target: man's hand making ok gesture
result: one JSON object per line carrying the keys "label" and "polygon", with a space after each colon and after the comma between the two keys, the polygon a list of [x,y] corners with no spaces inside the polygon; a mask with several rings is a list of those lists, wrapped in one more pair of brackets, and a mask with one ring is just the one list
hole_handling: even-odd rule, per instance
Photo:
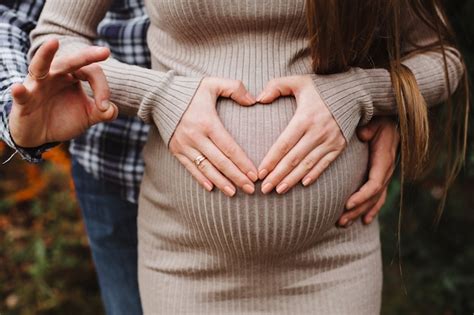
{"label": "man's hand making ok gesture", "polygon": [[[81,134],[89,127],[100,122],[114,120],[118,114],[118,108],[108,100],[110,92],[105,75],[97,63],[108,58],[110,54],[108,48],[90,47],[82,50],[73,55],[65,56],[56,56],[60,43],[56,40],[51,40],[39,48],[31,62],[28,75],[22,84],[14,84],[11,89],[13,100],[13,105],[9,120],[10,132],[14,141],[18,146],[27,148],[40,146],[46,143],[69,140]],[[94,94],[94,99],[88,96],[82,86],[80,81],[88,81]]]}

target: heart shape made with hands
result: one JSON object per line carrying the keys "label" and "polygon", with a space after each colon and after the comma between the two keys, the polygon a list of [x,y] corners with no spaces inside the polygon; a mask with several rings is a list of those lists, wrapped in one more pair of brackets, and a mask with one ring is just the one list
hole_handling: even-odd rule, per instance
{"label": "heart shape made with hands", "polygon": [[[338,125],[317,91],[310,75],[277,78],[270,81],[258,97],[254,98],[240,81],[216,78],[204,78],[191,103],[182,118],[169,145],[170,150],[204,187],[211,191],[214,184],[228,196],[233,196],[236,191],[234,184],[248,193],[254,193],[254,181],[263,180],[262,192],[266,194],[276,188],[277,193],[285,193],[300,181],[306,186],[314,182],[345,148],[346,142]],[[251,106],[257,103],[268,104],[283,96],[295,96],[297,108],[289,124],[269,150],[257,169],[224,127],[217,114],[215,106],[205,106],[201,104],[215,104],[219,97],[229,98],[244,106]],[[205,156],[206,160],[201,162],[198,168],[192,161],[201,155]]]}

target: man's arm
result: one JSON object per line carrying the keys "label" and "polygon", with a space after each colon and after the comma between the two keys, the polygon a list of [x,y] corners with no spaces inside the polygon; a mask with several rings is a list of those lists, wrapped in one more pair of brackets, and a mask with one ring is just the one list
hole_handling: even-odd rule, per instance
{"label": "man's arm", "polygon": [[17,151],[26,160],[30,162],[37,162],[41,161],[41,155],[45,151],[56,143],[47,144],[36,148],[25,149],[20,147],[15,144],[11,136],[9,126],[9,117],[12,106],[11,86],[15,83],[19,83],[23,82],[28,71],[27,53],[30,47],[29,34],[31,30],[35,27],[38,18],[43,6],[43,1],[7,1],[7,4],[0,4],[0,41],[2,44],[0,51],[0,138],[9,146]]}

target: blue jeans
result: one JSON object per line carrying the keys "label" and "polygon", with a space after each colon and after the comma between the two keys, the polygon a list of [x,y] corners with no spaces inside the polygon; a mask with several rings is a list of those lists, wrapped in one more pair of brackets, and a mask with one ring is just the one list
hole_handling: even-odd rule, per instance
{"label": "blue jeans", "polygon": [[74,159],[72,170],[77,196],[82,212],[94,261],[98,276],[101,294],[107,315],[137,315],[142,313],[137,276],[137,205],[120,198],[119,190],[110,183],[95,179],[82,168]]}

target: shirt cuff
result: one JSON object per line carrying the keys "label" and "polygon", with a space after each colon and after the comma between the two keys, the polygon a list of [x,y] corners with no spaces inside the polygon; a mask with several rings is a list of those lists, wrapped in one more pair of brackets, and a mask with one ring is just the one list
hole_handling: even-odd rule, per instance
{"label": "shirt cuff", "polygon": [[48,143],[37,147],[31,148],[26,148],[19,146],[14,142],[9,129],[8,121],[12,106],[12,100],[7,100],[4,106],[4,112],[2,115],[2,131],[1,137],[9,147],[15,150],[22,158],[24,160],[31,163],[38,163],[42,162],[42,154],[48,150],[58,145],[60,142]]}
{"label": "shirt cuff", "polygon": [[23,160],[26,160],[27,162],[34,163],[39,163],[43,161],[42,155],[43,153],[60,144],[60,142],[55,142],[47,143],[37,147],[31,148],[27,148],[21,147],[14,143],[10,133],[10,138],[13,145],[12,148],[16,150],[19,153]]}

